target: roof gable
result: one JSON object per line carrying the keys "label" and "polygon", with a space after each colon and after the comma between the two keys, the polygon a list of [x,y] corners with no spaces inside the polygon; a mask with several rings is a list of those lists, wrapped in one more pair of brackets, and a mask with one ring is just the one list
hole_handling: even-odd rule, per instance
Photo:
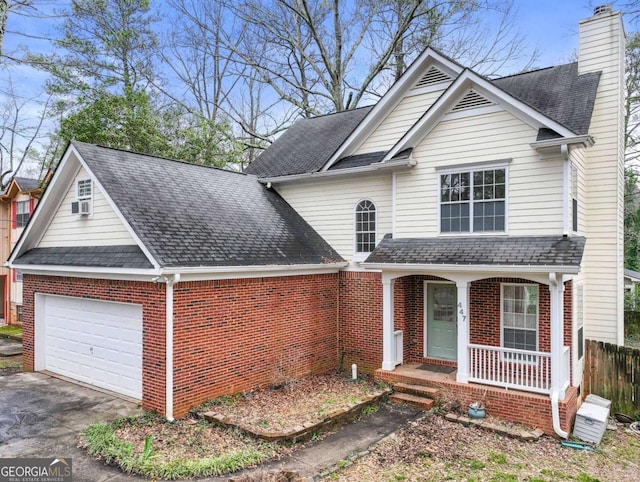
{"label": "roof gable", "polygon": [[447,90],[386,154],[385,160],[391,159],[399,152],[413,148],[441,121],[446,114],[469,98],[469,93],[473,92],[473,99],[484,99],[490,103],[497,104],[527,124],[537,129],[544,128],[549,128],[563,137],[574,137],[576,133],[505,91],[497,87],[493,83],[469,69],[465,69],[450,86]]}
{"label": "roof gable", "polygon": [[320,264],[343,261],[340,257],[278,194],[262,185],[254,176],[81,143],[73,142],[74,146],[93,175],[117,207],[151,256],[163,267],[252,266],[279,265]]}

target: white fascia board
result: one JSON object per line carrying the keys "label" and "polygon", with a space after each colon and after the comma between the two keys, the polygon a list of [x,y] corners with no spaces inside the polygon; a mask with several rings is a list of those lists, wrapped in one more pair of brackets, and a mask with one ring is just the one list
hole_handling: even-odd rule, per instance
{"label": "white fascia board", "polygon": [[330,177],[354,175],[368,173],[372,173],[389,170],[394,171],[400,170],[404,168],[408,170],[416,165],[416,161],[409,157],[398,160],[391,161],[383,163],[378,162],[370,165],[352,168],[339,169],[328,171],[324,171],[291,175],[266,178],[260,178],[259,182],[265,184],[269,183],[274,184],[281,184],[290,182],[309,181]]}
{"label": "white fascia board", "polygon": [[22,270],[23,274],[28,274],[49,276],[72,277],[106,279],[130,280],[143,281],[151,281],[159,276],[159,271],[154,269],[139,269],[117,268],[66,266],[42,265],[23,265],[10,263],[9,268]]}
{"label": "white fascia board", "polygon": [[60,185],[68,187],[76,175],[79,169],[79,165],[73,166],[72,154],[76,159],[80,156],[71,143],[69,144],[45,190],[43,195],[38,202],[27,226],[23,231],[12,251],[11,255],[7,261],[10,264],[17,256],[30,249],[37,246],[42,238],[64,198],[66,193],[66,189],[60,187]]}
{"label": "white fascia board", "polygon": [[288,265],[248,266],[193,267],[186,267],[166,268],[161,271],[161,275],[169,275],[180,274],[180,281],[195,281],[251,278],[293,276],[334,273],[338,272],[347,266],[349,262],[340,262],[338,263],[316,264]]}
{"label": "white fascia board", "polygon": [[382,263],[367,263],[365,262],[360,264],[369,269],[397,271],[446,272],[481,272],[489,274],[492,273],[549,273],[578,274],[581,268],[575,266],[553,265],[456,265],[434,264],[404,264]]}
{"label": "white fascia board", "polygon": [[354,152],[382,122],[386,117],[402,100],[410,89],[419,79],[426,65],[431,62],[453,77],[457,76],[463,69],[460,65],[442,55],[430,48],[426,48],[422,53],[411,65],[376,104],[351,134],[335,152],[320,171],[326,171],[340,159]]}
{"label": "white fascia board", "polygon": [[591,147],[595,144],[594,139],[589,135],[583,135],[579,136],[575,136],[564,138],[557,138],[533,142],[528,145],[534,149],[543,149],[547,148],[560,147],[563,145],[574,145],[579,144],[586,148]]}
{"label": "white fascia board", "polygon": [[449,110],[453,108],[458,99],[465,91],[472,89],[509,112],[533,128],[547,127],[555,131],[562,136],[572,138],[576,137],[575,133],[502,90],[481,76],[466,68],[443,94],[389,151],[383,160],[391,159],[396,154],[408,148],[414,148],[442,119]]}
{"label": "white fascia board", "polygon": [[138,236],[110,196],[108,192],[102,185],[86,163],[78,153],[78,159],[80,163],[90,175],[94,183],[98,186],[109,205],[111,207],[141,250],[145,255],[149,261],[156,269],[160,269],[160,265],[147,248]]}

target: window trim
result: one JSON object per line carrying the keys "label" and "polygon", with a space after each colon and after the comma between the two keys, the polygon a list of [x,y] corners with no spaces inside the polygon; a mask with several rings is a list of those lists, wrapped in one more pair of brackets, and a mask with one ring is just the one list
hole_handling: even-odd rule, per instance
{"label": "window trim", "polygon": [[370,198],[361,198],[354,204],[353,213],[353,252],[353,261],[364,261],[369,256],[372,251],[366,252],[362,252],[358,251],[358,247],[357,234],[358,234],[357,225],[358,207],[362,202],[367,201],[373,205],[375,214],[374,246],[374,250],[377,244],[378,234],[378,218],[379,213],[377,204]]}
{"label": "window trim", "polygon": [[[27,200],[15,200],[15,223],[16,229],[18,229],[26,227],[31,217],[32,211],[32,205],[31,198]],[[21,205],[27,205],[27,213],[19,213],[17,207]],[[18,221],[20,216],[24,216],[25,214],[28,216],[26,221],[23,225]]]}
{"label": "window trim", "polygon": [[[93,199],[94,189],[93,183],[91,178],[77,178],[76,181],[76,200],[79,201],[85,200],[89,200],[91,201]],[[91,188],[91,194],[88,196],[80,196],[80,183],[83,182],[87,182],[87,180],[90,184]]]}
{"label": "window trim", "polygon": [[[437,202],[437,224],[438,236],[484,236],[509,235],[509,218],[508,214],[509,210],[509,164],[512,159],[488,162],[486,163],[472,163],[447,167],[436,167],[437,179],[437,186],[436,190]],[[480,231],[478,232],[471,230],[463,232],[442,232],[441,217],[441,209],[442,205],[441,196],[441,175],[462,173],[469,172],[472,179],[472,173],[476,171],[491,170],[497,169],[505,169],[505,196],[504,200],[505,206],[505,229],[502,231]],[[472,208],[473,200],[470,200],[470,228],[473,228],[473,210]]]}
{"label": "window trim", "polygon": [[[523,349],[517,349],[523,351],[531,351],[532,353],[540,351],[540,286],[536,283],[524,283],[502,282],[500,284],[500,348],[513,349],[504,346],[504,286],[529,286],[536,287],[538,291],[536,316],[536,346],[534,351]],[[530,332],[534,330],[526,330]]]}

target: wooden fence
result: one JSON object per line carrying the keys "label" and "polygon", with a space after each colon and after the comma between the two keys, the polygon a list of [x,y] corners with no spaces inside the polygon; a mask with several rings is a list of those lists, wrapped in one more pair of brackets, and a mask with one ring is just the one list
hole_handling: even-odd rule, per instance
{"label": "wooden fence", "polygon": [[584,389],[585,394],[593,393],[612,401],[611,413],[622,413],[633,416],[640,411],[640,350],[622,346],[589,340],[585,340]]}

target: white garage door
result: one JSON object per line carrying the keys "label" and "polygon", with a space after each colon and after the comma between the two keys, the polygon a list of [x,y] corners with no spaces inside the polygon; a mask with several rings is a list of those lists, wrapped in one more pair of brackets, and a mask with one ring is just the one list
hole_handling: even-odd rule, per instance
{"label": "white garage door", "polygon": [[119,303],[88,299],[47,295],[42,295],[36,309],[45,311],[35,318],[41,320],[44,327],[43,347],[36,345],[36,349],[44,348],[44,368],[52,372],[138,399],[142,399],[142,305]]}

